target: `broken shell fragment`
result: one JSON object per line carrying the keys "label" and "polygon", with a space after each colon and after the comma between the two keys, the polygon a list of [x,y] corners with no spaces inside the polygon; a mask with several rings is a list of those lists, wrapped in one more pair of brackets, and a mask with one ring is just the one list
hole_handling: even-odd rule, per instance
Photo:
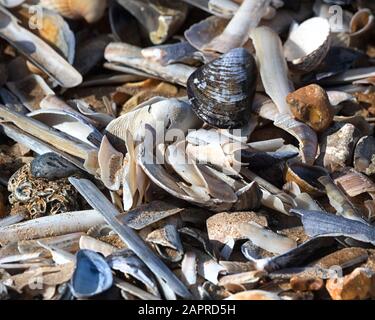
{"label": "broken shell fragment", "polygon": [[297,162],[287,162],[287,168],[285,176],[285,180],[288,182],[294,182],[300,187],[302,192],[306,192],[314,196],[319,196],[323,194],[322,185],[318,180],[321,176],[327,176],[328,172],[324,169],[318,166],[312,166],[305,164]]}
{"label": "broken shell fragment", "polygon": [[247,291],[241,292],[233,295],[223,300],[283,300],[276,294],[268,291],[258,290],[249,290],[251,291]]}
{"label": "broken shell fragment", "polygon": [[375,172],[375,138],[371,136],[365,136],[360,139],[357,144],[354,151],[354,168],[358,171],[363,173],[369,176],[373,175]]}
{"label": "broken shell fragment", "polygon": [[343,126],[336,132],[332,134],[327,137],[327,144],[324,156],[324,167],[328,169],[330,172],[334,172],[344,168],[351,163],[353,156],[355,146],[360,137],[360,133],[358,129],[353,125],[348,123]]}
{"label": "broken shell fragment", "polygon": [[284,46],[284,50],[285,56],[291,67],[299,71],[306,72],[314,70],[323,60],[327,54],[330,47],[330,25],[327,19],[316,17],[305,21],[290,33],[289,37]]}
{"label": "broken shell fragment", "polygon": [[307,124],[317,132],[321,132],[328,128],[333,120],[334,114],[334,110],[330,104],[328,96],[324,89],[317,85],[309,85],[289,94],[287,97],[287,101],[295,118]]}
{"label": "broken shell fragment", "polygon": [[256,84],[256,73],[257,71],[255,61],[251,55],[243,48],[238,48],[230,51],[218,59],[202,67],[192,74],[188,80],[188,95],[194,111],[202,120],[215,127],[222,128],[239,128],[246,124],[250,116],[250,109],[254,97]]}
{"label": "broken shell fragment", "polygon": [[365,49],[369,40],[374,34],[375,20],[374,16],[370,10],[366,8],[367,9],[362,9],[356,12],[352,18],[350,25],[350,31],[349,35],[350,39],[350,46],[356,48]]}

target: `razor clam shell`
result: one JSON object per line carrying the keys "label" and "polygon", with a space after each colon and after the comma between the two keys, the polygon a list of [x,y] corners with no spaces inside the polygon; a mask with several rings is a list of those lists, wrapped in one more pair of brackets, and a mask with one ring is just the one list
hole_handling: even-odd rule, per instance
{"label": "razor clam shell", "polygon": [[3,87],[4,88],[0,88],[0,97],[3,102],[5,106],[18,112],[22,114],[26,114],[30,111],[22,104],[21,104],[17,97],[11,92],[7,89]]}
{"label": "razor clam shell", "polygon": [[129,248],[134,251],[141,260],[156,274],[164,279],[174,292],[183,297],[189,297],[192,295],[183,284],[167,267],[154,253],[133,230],[119,221],[116,217],[118,215],[118,211],[100,191],[96,187],[93,183],[85,179],[79,179],[71,178],[68,180],[72,183],[91,206],[95,207],[119,235]]}
{"label": "razor clam shell", "polygon": [[315,256],[324,254],[328,250],[334,250],[335,239],[331,238],[325,238],[315,237],[310,239],[293,249],[289,251],[284,254],[270,258],[260,259],[256,261],[255,265],[258,270],[265,270],[271,272],[278,270],[283,269],[290,267],[294,267],[302,265],[310,260]]}
{"label": "razor clam shell", "polygon": [[332,237],[343,236],[367,243],[375,244],[375,229],[374,227],[363,223],[359,221],[352,220],[339,216],[317,211],[311,211],[295,209],[292,209],[291,212],[300,216],[306,232],[310,237]]}
{"label": "razor clam shell", "polygon": [[261,19],[266,13],[266,11],[270,4],[271,0],[244,0],[243,2],[233,17],[224,30],[222,34],[214,38],[202,48],[205,51],[211,51],[223,53],[226,53],[232,49],[242,47],[247,41],[251,30],[257,27]]}
{"label": "razor clam shell", "polygon": [[53,152],[61,156],[82,170],[87,171],[83,164],[79,159],[72,156],[55,148],[54,146],[47,144],[42,140],[38,139],[33,136],[28,134],[22,130],[15,126],[11,124],[7,124],[3,123],[4,124],[0,124],[0,128],[3,133],[7,136],[15,141],[24,145],[31,149],[33,151],[40,155],[48,153]]}
{"label": "razor clam shell", "polygon": [[291,114],[290,108],[286,101],[286,98],[288,94],[294,91],[294,89],[288,77],[288,67],[284,55],[280,38],[273,30],[267,27],[258,27],[251,31],[250,36],[253,41],[254,46],[256,50],[256,56],[258,63],[258,67],[260,71],[262,82],[266,92],[276,104],[277,108],[281,114]]}
{"label": "razor clam shell", "polygon": [[79,248],[82,249],[86,249],[100,253],[105,257],[106,257],[118,251],[119,249],[109,244],[94,238],[90,237],[91,236],[82,235],[79,240]]}
{"label": "razor clam shell", "polygon": [[[327,78],[321,80],[320,83],[321,84],[325,86],[332,86],[350,83],[355,82],[353,81],[363,80],[363,79],[375,77],[375,67],[365,67],[363,68],[354,68],[346,71],[337,75]],[[345,91],[349,92],[347,90],[343,90],[341,91]],[[340,88],[336,88],[337,91]],[[350,90],[349,93],[351,92]]]}
{"label": "razor clam shell", "polygon": [[130,250],[126,249],[126,250],[119,251],[107,257],[106,260],[109,265],[113,270],[117,270],[127,275],[130,275],[145,285],[147,289],[151,294],[155,296],[160,297],[159,291],[157,287],[157,283],[152,273],[142,261]]}
{"label": "razor clam shell", "polygon": [[230,19],[228,18],[232,18],[236,11],[238,10],[239,6],[235,2],[228,0],[182,0],[185,2],[206,12],[214,15],[220,17]]}
{"label": "razor clam shell", "polygon": [[177,214],[185,210],[183,208],[179,208],[172,204],[166,202],[160,201],[154,201],[150,203],[142,205],[132,210],[128,211],[126,215],[122,218],[122,222],[126,224],[130,227],[136,230],[140,230],[166,218]]}
{"label": "razor clam shell", "polygon": [[16,7],[20,5],[27,0],[1,0],[0,3],[2,5],[5,7],[11,8]]}
{"label": "razor clam shell", "polygon": [[295,137],[299,142],[299,146],[300,152],[303,162],[310,164],[314,163],[317,154],[318,148],[318,139],[315,131],[305,124],[296,120],[288,114],[278,114],[275,119],[274,125],[286,131]]}
{"label": "razor clam shell", "polygon": [[82,142],[45,125],[38,121],[24,116],[6,108],[6,107],[0,105],[0,117],[7,122],[11,122],[24,131],[52,145],[60,150],[69,154],[83,159],[85,162],[84,166],[90,173],[95,173],[97,166],[97,148],[94,148]]}
{"label": "razor clam shell", "polygon": [[37,110],[30,113],[27,116],[45,124],[69,135],[77,139],[94,147],[99,147],[101,142],[104,136],[90,123],[86,119],[75,112],[70,112],[66,110],[50,109],[45,110],[41,109],[42,110]]}
{"label": "razor clam shell", "polygon": [[123,43],[111,43],[106,47],[105,54],[105,58],[112,63],[119,63],[142,71],[171,82],[186,86],[188,78],[195,70],[195,68],[181,64],[176,64],[164,66],[144,58],[141,52],[141,48]]}
{"label": "razor clam shell", "polygon": [[[180,229],[179,228],[179,233],[181,233],[181,237],[184,239],[189,239],[189,244],[193,245],[193,244],[190,239],[194,239],[197,244],[200,244],[204,250],[206,254],[210,256],[214,259],[216,259],[215,253],[208,238],[205,233],[204,234],[201,230],[191,227],[184,227]],[[187,241],[183,241],[186,242],[187,244]]]}
{"label": "razor clam shell", "polygon": [[[45,72],[61,86],[67,88],[78,86],[82,81],[82,76],[63,58],[42,40],[27,30],[20,26],[14,16],[13,16],[6,10],[0,7],[0,15],[2,23],[0,27],[0,36],[10,43],[30,60],[34,64]],[[32,47],[26,45],[32,42]]]}
{"label": "razor clam shell", "polygon": [[31,75],[23,79],[15,82],[7,82],[7,86],[10,91],[14,94],[29,111],[33,111],[39,109],[41,101],[48,95],[54,95],[54,92],[43,79],[38,75]]}
{"label": "razor clam shell", "polygon": [[219,274],[225,271],[225,268],[218,263],[214,260],[208,255],[207,255],[202,252],[195,249],[191,250],[196,254],[197,258],[197,271],[200,276],[207,280],[216,285],[219,283],[218,278]]}
{"label": "razor clam shell", "polygon": [[312,266],[322,268],[328,269],[335,266],[339,266],[344,269],[349,268],[364,262],[368,259],[368,254],[366,249],[360,248],[345,248],[338,251],[332,253],[320,259],[312,264]]}
{"label": "razor clam shell", "polygon": [[195,55],[196,49],[189,44],[189,43],[185,41],[174,44],[169,44],[142,49],[141,53],[145,58],[159,63],[164,66],[174,63],[187,63],[195,59]]}
{"label": "razor clam shell", "polygon": [[13,215],[0,219],[0,228],[6,227],[22,222],[25,218],[26,217],[22,214],[15,214],[17,215]]}
{"label": "razor clam shell", "polygon": [[85,232],[90,228],[104,222],[104,220],[98,212],[94,210],[88,210],[86,211],[68,212],[53,216],[48,216],[0,228],[0,243],[3,245],[12,242],[24,240],[29,240],[49,237],[62,235],[77,232]]}

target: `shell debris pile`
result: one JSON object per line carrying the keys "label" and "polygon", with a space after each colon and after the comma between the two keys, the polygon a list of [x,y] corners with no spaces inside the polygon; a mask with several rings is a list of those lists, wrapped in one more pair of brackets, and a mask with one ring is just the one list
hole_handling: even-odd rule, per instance
{"label": "shell debris pile", "polygon": [[[371,0],[0,0],[0,300],[16,299],[69,300],[94,299],[157,300],[366,300],[375,298],[375,8]],[[30,285],[35,278],[42,279],[39,287]]]}

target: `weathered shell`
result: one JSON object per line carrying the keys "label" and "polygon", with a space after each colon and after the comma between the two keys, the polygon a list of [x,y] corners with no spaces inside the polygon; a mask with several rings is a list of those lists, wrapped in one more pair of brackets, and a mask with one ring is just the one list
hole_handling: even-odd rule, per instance
{"label": "weathered shell", "polygon": [[188,95],[194,111],[204,121],[213,126],[221,128],[236,128],[241,127],[246,124],[250,116],[250,111],[255,92],[256,82],[256,74],[257,70],[254,58],[244,48],[236,48],[221,57],[202,67],[192,74],[188,81]]}
{"label": "weathered shell", "polygon": [[285,180],[288,182],[295,182],[301,189],[301,191],[306,192],[314,196],[318,196],[324,193],[323,187],[318,180],[319,177],[326,175],[329,173],[323,168],[317,166],[313,166],[301,163],[295,162],[287,162],[287,167],[285,175]]}
{"label": "weathered shell", "polygon": [[375,138],[371,136],[365,136],[360,139],[357,144],[354,151],[354,166],[356,170],[363,173],[367,175],[373,175],[375,172],[375,156],[374,158],[375,150]]}
{"label": "weathered shell", "polygon": [[291,32],[288,39],[284,45],[284,49],[285,57],[292,67],[299,71],[308,72],[316,68],[323,60],[327,54],[330,47],[330,26],[328,20],[316,17],[307,20]]}
{"label": "weathered shell", "polygon": [[350,23],[350,46],[358,48],[365,49],[370,39],[374,34],[375,18],[370,9],[362,9],[356,12]]}
{"label": "weathered shell", "polygon": [[57,12],[63,16],[70,19],[79,19],[83,18],[89,23],[93,23],[99,20],[104,14],[107,4],[107,0],[39,0],[39,4],[49,9],[53,10]]}
{"label": "weathered shell", "polygon": [[73,295],[78,298],[91,297],[99,294],[109,289],[113,283],[113,276],[110,268],[103,256],[93,251],[87,250],[80,250],[77,254],[76,268],[71,281],[71,287]]}

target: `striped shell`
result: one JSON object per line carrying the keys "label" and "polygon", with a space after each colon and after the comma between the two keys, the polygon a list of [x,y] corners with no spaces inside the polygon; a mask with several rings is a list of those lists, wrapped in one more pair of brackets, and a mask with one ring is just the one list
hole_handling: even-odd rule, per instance
{"label": "striped shell", "polygon": [[257,70],[254,58],[244,48],[236,48],[221,57],[200,68],[192,74],[188,80],[187,89],[189,98],[195,113],[205,122],[215,127],[222,128],[236,128],[241,127],[247,123],[249,119],[256,86]]}

